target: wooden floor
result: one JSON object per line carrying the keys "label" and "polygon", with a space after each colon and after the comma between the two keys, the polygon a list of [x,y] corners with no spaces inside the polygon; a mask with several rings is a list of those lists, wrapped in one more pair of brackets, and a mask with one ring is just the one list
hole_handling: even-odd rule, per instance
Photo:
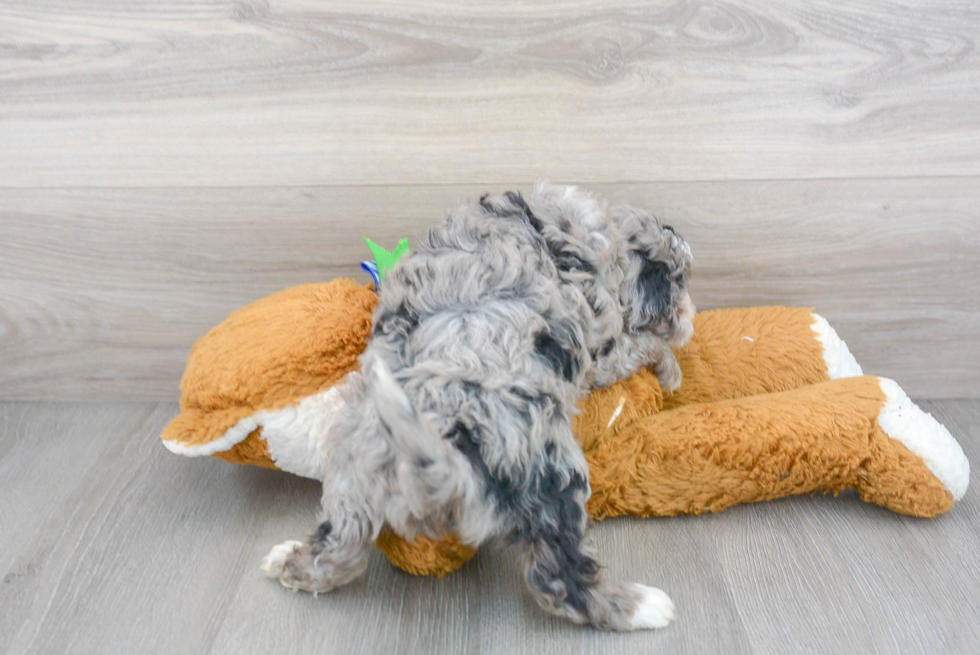
{"label": "wooden floor", "polygon": [[974,0],[650,0],[507,0],[491,3],[438,0],[2,0],[0,15],[0,652],[23,653],[657,653],[980,653],[980,506],[974,489],[946,517],[920,522],[866,506],[854,497],[789,499],[700,518],[606,522],[596,534],[611,574],[664,587],[679,605],[677,624],[658,634],[602,635],[551,621],[532,605],[509,554],[485,552],[447,581],[411,579],[376,557],[365,580],[322,599],[289,594],[260,576],[256,565],[271,544],[303,534],[316,510],[317,485],[279,473],[173,456],[159,445],[159,431],[176,412],[180,376],[192,342],[241,305],[288,286],[360,273],[364,235],[389,245],[430,225],[460,198],[531,185],[541,179],[580,184],[612,199],[650,207],[688,239],[696,257],[692,296],[701,309],[781,303],[816,307],[837,328],[867,372],[892,377],[948,424],[975,463],[980,449],[980,7]]}
{"label": "wooden floor", "polygon": [[[285,539],[302,535],[312,521],[319,495],[318,484],[279,472],[174,456],[161,446],[157,434],[177,409],[172,403],[0,404],[0,653],[415,653],[526,653],[530,655],[594,653],[976,653],[980,642],[980,504],[975,484],[949,514],[930,521],[902,517],[863,503],[855,495],[807,497],[740,507],[715,515],[671,519],[609,520],[596,526],[597,544],[612,576],[662,585],[678,606],[678,620],[664,631],[628,635],[602,634],[553,620],[538,609],[525,590],[512,552],[484,552],[447,580],[414,578],[396,571],[376,552],[365,579],[321,598],[291,593],[263,576],[257,566],[267,549]],[[980,400],[927,402],[922,405],[950,428],[972,461],[980,461]]]}

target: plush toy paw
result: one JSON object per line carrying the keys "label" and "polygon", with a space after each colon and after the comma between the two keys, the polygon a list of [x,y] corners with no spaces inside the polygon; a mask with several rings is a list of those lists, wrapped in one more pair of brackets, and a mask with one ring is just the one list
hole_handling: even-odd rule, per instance
{"label": "plush toy paw", "polygon": [[889,507],[893,511],[916,516],[934,516],[947,510],[964,496],[969,484],[970,466],[963,450],[947,429],[933,417],[913,403],[897,383],[887,378],[867,378],[876,382],[884,398],[877,416],[878,431],[873,435],[873,457],[866,460],[855,486],[865,500]]}
{"label": "plush toy paw", "polygon": [[836,331],[823,316],[812,312],[813,323],[811,327],[822,347],[822,355],[826,365],[827,373],[830,379],[836,379],[863,376],[863,370]]}

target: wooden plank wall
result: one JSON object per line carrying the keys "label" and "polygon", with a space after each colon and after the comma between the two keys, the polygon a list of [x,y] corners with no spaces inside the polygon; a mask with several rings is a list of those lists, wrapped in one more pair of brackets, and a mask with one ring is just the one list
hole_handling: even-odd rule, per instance
{"label": "wooden plank wall", "polygon": [[671,0],[648,2],[388,2],[125,0],[7,0],[0,5],[0,400],[175,400],[185,356],[194,340],[238,306],[289,285],[357,274],[365,235],[387,243],[422,229],[458,200],[489,190],[528,187],[540,178],[577,183],[617,200],[649,206],[688,237],[697,258],[693,295],[700,308],[778,303],[814,306],[836,326],[867,371],[893,377],[918,398],[976,397],[980,382],[980,9],[975,2],[714,2]]}

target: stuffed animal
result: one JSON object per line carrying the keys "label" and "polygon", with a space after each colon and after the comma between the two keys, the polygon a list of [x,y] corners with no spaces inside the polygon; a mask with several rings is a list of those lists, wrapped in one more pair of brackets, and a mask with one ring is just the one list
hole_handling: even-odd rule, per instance
{"label": "stuffed animal", "polygon": [[[655,376],[644,370],[581,401],[574,429],[589,462],[592,496],[587,507],[594,519],[624,515],[647,517],[720,511],[738,503],[762,501],[798,494],[855,489],[864,500],[910,516],[931,517],[946,511],[966,493],[970,467],[959,444],[939,422],[916,406],[894,381],[862,375],[860,367],[826,320],[806,309],[769,307],[702,312],[695,317],[695,338],[676,354],[684,376],[680,389],[664,396]],[[192,349],[182,383],[181,413],[165,429],[162,442],[174,453],[189,456],[214,456],[230,462],[273,468],[321,480],[326,454],[320,444],[342,404],[338,388],[369,340],[377,297],[372,289],[344,279],[285,290],[240,309],[198,341]],[[459,568],[475,552],[451,535],[438,539],[421,537],[410,543],[385,530],[376,544],[395,565],[410,573],[442,576]]]}

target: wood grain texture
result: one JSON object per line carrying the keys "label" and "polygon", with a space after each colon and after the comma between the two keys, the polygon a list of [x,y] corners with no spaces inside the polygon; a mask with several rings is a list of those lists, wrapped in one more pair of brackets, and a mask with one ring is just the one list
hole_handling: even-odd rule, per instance
{"label": "wood grain texture", "polygon": [[589,182],[980,175],[980,9],[975,2],[843,2],[800,0],[763,3],[686,0],[473,3],[285,0],[140,1],[7,0],[0,9],[0,187],[239,186],[485,183],[546,177]]}
{"label": "wood grain texture", "polygon": [[[717,515],[667,519],[604,521],[595,528],[597,545],[611,576],[661,585],[678,605],[678,620],[664,631],[624,635],[596,633],[543,615],[527,594],[512,551],[485,549],[462,570],[443,581],[416,578],[395,571],[376,553],[364,579],[321,598],[289,593],[263,577],[256,566],[272,544],[303,535],[313,521],[320,488],[315,483],[272,471],[173,456],[158,443],[158,432],[177,408],[171,403],[7,404],[0,404],[0,540],[0,653],[92,652],[187,653],[525,653],[529,655],[644,653],[967,653],[980,643],[980,554],[976,548],[980,511],[974,489],[947,514],[934,520],[916,520],[861,503],[857,496],[798,498],[735,508]],[[923,407],[945,423],[974,462],[980,457],[980,400],[924,402]]]}
{"label": "wood grain texture", "polygon": [[[528,188],[527,183],[510,186],[338,187],[236,189],[100,189],[0,190],[0,400],[126,399],[175,401],[186,355],[194,341],[238,307],[288,286],[349,275],[368,281],[356,264],[370,255],[360,238],[366,235],[387,244],[436,222],[460,197],[476,197],[487,189]],[[772,304],[814,306],[831,321],[868,372],[895,378],[912,395],[925,398],[974,397],[980,387],[980,177],[912,180],[865,180],[589,185],[604,197],[652,208],[691,242],[695,256],[694,299],[701,309]]]}

